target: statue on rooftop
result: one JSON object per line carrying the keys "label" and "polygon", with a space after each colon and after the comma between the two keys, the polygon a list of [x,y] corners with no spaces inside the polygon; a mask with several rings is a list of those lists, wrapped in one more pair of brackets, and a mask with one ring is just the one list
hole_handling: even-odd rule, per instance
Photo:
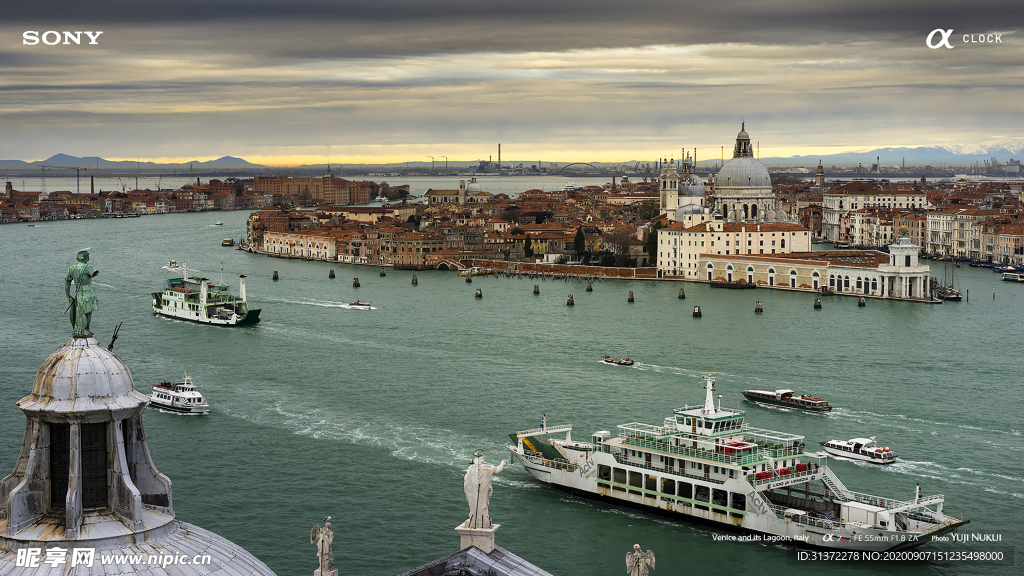
{"label": "statue on rooftop", "polygon": [[486,529],[492,526],[489,515],[488,506],[493,490],[491,484],[491,476],[502,471],[506,463],[504,459],[497,467],[483,462],[484,453],[482,449],[474,451],[474,461],[467,470],[464,480],[464,490],[470,507],[470,516],[464,527],[474,529]]}
{"label": "statue on rooftop", "polygon": [[[70,267],[65,277],[65,292],[69,302],[70,318],[73,329],[73,337],[80,338],[87,338],[93,335],[90,330],[91,318],[92,313],[99,308],[95,292],[91,284],[91,279],[98,274],[98,270],[89,265],[89,249],[83,249],[78,251],[76,258],[78,262]],[[75,296],[71,295],[70,288],[73,281],[76,288]]]}
{"label": "statue on rooftop", "polygon": [[311,544],[317,545],[317,552],[319,563],[319,569],[314,572],[315,576],[337,576],[337,570],[330,565],[334,558],[332,553],[333,531],[330,521],[331,517],[329,516],[324,519],[326,524],[322,527],[318,524],[313,527],[310,536]]}
{"label": "statue on rooftop", "polygon": [[650,550],[642,552],[639,544],[634,544],[634,551],[627,553],[626,560],[627,574],[630,576],[648,576],[650,569],[654,569],[655,565],[655,560],[654,553]]}

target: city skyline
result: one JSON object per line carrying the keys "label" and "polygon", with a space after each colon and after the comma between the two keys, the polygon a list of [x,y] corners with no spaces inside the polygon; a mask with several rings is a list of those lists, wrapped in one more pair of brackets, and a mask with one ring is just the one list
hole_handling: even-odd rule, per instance
{"label": "city skyline", "polygon": [[[121,160],[183,162],[233,156],[271,166],[327,163],[376,164],[447,158],[450,162],[495,159],[498,141],[504,158],[604,162],[676,156],[681,148],[698,149],[699,160],[731,157],[731,144],[742,121],[764,157],[824,155],[877,148],[976,144],[1020,139],[1024,107],[1012,94],[1022,84],[1021,8],[993,2],[971,5],[913,2],[894,7],[878,2],[836,7],[797,1],[758,5],[732,2],[711,6],[658,2],[625,5],[603,2],[487,6],[455,0],[425,6],[400,0],[369,5],[310,1],[296,8],[265,2],[104,3],[93,7],[69,2],[12,6],[0,35],[0,75],[4,80],[2,159],[39,160],[57,153]],[[94,44],[29,44],[25,31],[103,31]],[[929,37],[935,29],[950,30],[950,47],[929,48],[941,35]],[[964,42],[964,35],[985,35],[986,43]]]}

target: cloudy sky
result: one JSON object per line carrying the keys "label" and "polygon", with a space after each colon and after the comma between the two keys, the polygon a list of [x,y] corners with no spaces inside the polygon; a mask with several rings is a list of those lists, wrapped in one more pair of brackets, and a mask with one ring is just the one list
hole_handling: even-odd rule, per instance
{"label": "cloudy sky", "polygon": [[[0,38],[0,159],[40,160],[58,152],[79,156],[166,161],[208,160],[229,154],[262,164],[347,163],[487,159],[501,142],[503,161],[621,161],[678,156],[680,148],[696,148],[703,159],[728,155],[742,120],[764,156],[830,153],[879,147],[974,143],[1024,137],[1024,5],[1009,2],[873,1],[834,3],[801,0],[692,2],[684,1],[559,0],[506,2],[455,0],[317,0],[37,1],[4,6]],[[25,31],[103,31],[96,45],[25,45]],[[948,47],[928,48],[926,38],[936,29],[953,29]],[[999,43],[964,43],[964,35],[1000,34]]]}

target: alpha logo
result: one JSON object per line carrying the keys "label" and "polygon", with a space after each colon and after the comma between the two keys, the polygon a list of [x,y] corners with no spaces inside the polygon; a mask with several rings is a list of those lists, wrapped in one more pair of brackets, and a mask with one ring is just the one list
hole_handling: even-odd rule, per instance
{"label": "alpha logo", "polygon": [[88,37],[87,45],[97,45],[99,36],[103,34],[103,31],[55,31],[51,30],[40,33],[40,31],[23,31],[23,45],[37,45],[41,41],[44,45],[51,46],[59,44],[69,45],[71,44],[82,45],[82,33]]}
{"label": "alpha logo", "polygon": [[[954,47],[949,43],[949,39],[953,32],[953,29],[944,30],[942,29],[934,29],[928,36],[926,40],[926,44],[929,48],[934,49],[944,46],[950,50]],[[933,44],[933,39],[937,33],[941,36],[941,40]]]}

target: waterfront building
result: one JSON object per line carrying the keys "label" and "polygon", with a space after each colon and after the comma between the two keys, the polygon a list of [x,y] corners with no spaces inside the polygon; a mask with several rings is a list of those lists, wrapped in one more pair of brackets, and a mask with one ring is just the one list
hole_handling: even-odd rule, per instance
{"label": "waterfront building", "polygon": [[827,286],[831,291],[839,294],[860,295],[891,299],[930,301],[930,268],[918,262],[919,247],[905,237],[889,247],[890,254],[874,250],[862,251],[840,251],[802,252],[774,255],[721,255],[701,254],[698,266],[704,274],[700,281],[742,281],[764,287],[816,292]]}
{"label": "waterfront building", "polygon": [[833,242],[850,241],[850,227],[844,224],[844,219],[854,210],[876,207],[897,210],[907,209],[914,210],[928,210],[932,208],[926,192],[911,190],[885,190],[863,182],[855,181],[823,193],[822,236],[826,241]]}
{"label": "waterfront building", "polygon": [[337,238],[331,234],[306,232],[265,232],[262,237],[262,244],[258,245],[260,251],[277,256],[282,256],[313,259],[336,260],[337,252]]}
{"label": "waterfront building", "polygon": [[658,231],[658,242],[657,267],[661,276],[673,276],[692,281],[701,281],[706,279],[700,262],[703,255],[750,255],[754,254],[763,255],[782,254],[796,252],[810,252],[811,243],[810,232],[807,228],[791,223],[740,223],[715,220],[687,227],[684,222],[676,222]]}
{"label": "waterfront building", "polygon": [[968,258],[970,254],[969,243],[972,235],[970,231],[974,223],[1000,215],[999,210],[986,210],[957,206],[950,206],[946,208],[928,213],[927,218],[928,239],[927,252],[935,257],[945,257]]}
{"label": "waterfront building", "polygon": [[427,254],[444,249],[445,238],[439,235],[417,232],[403,232],[395,235],[391,245],[393,257],[386,262],[398,268],[424,268],[428,266],[425,258]]}
{"label": "waterfront building", "polygon": [[736,138],[733,158],[726,162],[715,177],[712,198],[711,212],[727,221],[751,223],[764,222],[778,222],[787,220],[788,216],[778,208],[771,181],[767,168],[754,157],[754,150],[744,124]]}

